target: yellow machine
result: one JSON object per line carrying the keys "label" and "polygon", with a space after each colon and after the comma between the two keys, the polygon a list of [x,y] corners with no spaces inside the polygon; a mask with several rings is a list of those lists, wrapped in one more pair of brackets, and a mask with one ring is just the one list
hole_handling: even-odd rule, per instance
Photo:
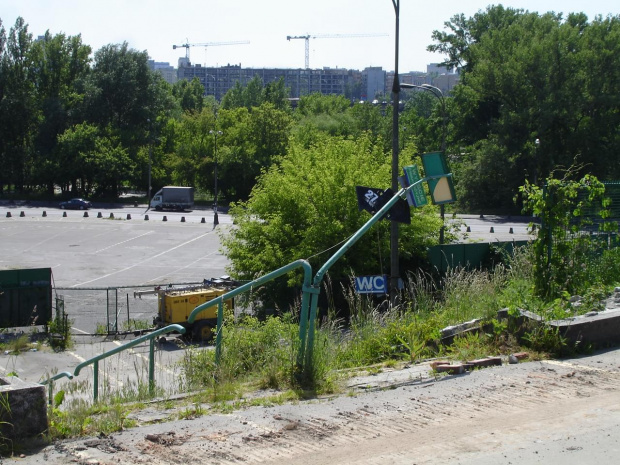
{"label": "yellow machine", "polygon": [[[224,294],[234,286],[233,282],[229,279],[225,280],[223,278],[207,281],[201,286],[196,286],[180,288],[157,288],[158,302],[158,314],[154,322],[158,328],[172,324],[180,324],[186,328],[186,334],[196,340],[202,341],[210,339],[213,335],[217,326],[217,318],[218,306],[216,305],[205,310],[198,314],[193,324],[186,323],[190,315],[196,307]],[[230,309],[234,308],[234,301],[231,297],[223,303]]]}

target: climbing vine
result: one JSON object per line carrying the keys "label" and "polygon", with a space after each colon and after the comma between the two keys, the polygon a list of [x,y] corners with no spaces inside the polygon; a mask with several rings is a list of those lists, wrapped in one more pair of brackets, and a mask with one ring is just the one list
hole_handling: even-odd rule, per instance
{"label": "climbing vine", "polygon": [[[574,294],[596,283],[597,277],[593,270],[592,263],[600,254],[603,247],[608,246],[608,233],[618,229],[617,223],[605,220],[609,217],[611,200],[605,197],[605,185],[594,176],[586,175],[578,180],[572,180],[572,170],[568,170],[561,179],[550,176],[543,188],[527,182],[520,189],[525,212],[530,213],[541,220],[537,238],[534,242],[535,260],[534,270],[536,295],[551,300],[565,293]],[[583,234],[588,230],[593,234]]]}

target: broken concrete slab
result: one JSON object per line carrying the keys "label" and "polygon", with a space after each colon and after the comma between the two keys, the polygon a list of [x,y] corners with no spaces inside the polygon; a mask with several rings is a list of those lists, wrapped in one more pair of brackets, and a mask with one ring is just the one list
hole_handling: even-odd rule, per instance
{"label": "broken concrete slab", "polygon": [[46,432],[48,427],[46,388],[41,384],[23,381],[16,377],[0,377],[0,433],[3,437],[11,439],[22,439],[38,436]]}
{"label": "broken concrete slab", "polygon": [[522,337],[532,325],[546,324],[553,328],[558,329],[561,335],[566,338],[569,344],[589,344],[596,348],[620,343],[620,308],[609,308],[599,312],[593,311],[586,314],[563,319],[546,321],[539,315],[526,310],[518,309],[518,315],[510,315],[507,309],[498,310],[498,320],[508,319],[510,325],[515,325],[517,337]]}

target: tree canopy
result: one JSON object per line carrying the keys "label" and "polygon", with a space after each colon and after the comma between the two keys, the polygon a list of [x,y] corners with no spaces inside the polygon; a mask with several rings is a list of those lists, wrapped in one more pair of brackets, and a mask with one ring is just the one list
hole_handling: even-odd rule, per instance
{"label": "tree canopy", "polygon": [[501,211],[518,210],[511,199],[525,180],[536,183],[550,175],[555,169],[572,166],[575,161],[584,167],[582,174],[590,173],[602,179],[617,179],[620,173],[616,155],[620,149],[620,42],[620,16],[596,17],[590,23],[583,13],[570,14],[566,17],[553,13],[540,14],[492,5],[468,19],[459,14],[446,23],[447,32],[434,31],[435,42],[429,49],[447,54],[446,66],[458,65],[461,70],[461,83],[454,89],[451,115],[451,145],[458,148],[455,176],[462,205],[469,210],[493,209]]}
{"label": "tree canopy", "polygon": [[[359,211],[355,193],[355,185],[385,188],[389,186],[391,177],[391,153],[383,151],[382,144],[373,144],[368,135],[356,139],[336,137],[319,134],[309,148],[292,139],[286,155],[280,158],[261,176],[248,201],[234,204],[230,211],[237,226],[221,237],[233,270],[239,279],[249,279],[278,268],[300,258],[307,258],[316,270],[354,233],[369,219],[368,213]],[[389,257],[389,221],[383,221],[376,225],[373,232],[364,236],[330,271],[332,279],[345,280],[352,274],[383,274],[390,266],[384,261]],[[433,207],[424,207],[415,211],[410,225],[403,225],[401,229],[401,259],[410,262],[421,255],[426,246],[436,241],[440,220]],[[286,295],[281,288],[267,287],[263,297],[271,302],[274,295]],[[410,151],[401,158],[402,166],[413,162]],[[300,284],[293,279],[288,284]]]}

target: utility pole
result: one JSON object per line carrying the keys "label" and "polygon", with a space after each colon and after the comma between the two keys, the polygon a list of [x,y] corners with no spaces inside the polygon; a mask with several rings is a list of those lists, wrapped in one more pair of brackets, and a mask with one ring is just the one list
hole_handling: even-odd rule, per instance
{"label": "utility pole", "polygon": [[[392,0],[395,13],[395,55],[394,78],[392,89],[392,103],[393,107],[392,124],[392,155],[391,178],[391,187],[393,192],[398,192],[399,152],[399,97],[400,89],[398,65],[399,63],[399,24],[400,0]],[[399,266],[399,224],[395,221],[391,221],[390,236],[390,302],[392,306],[396,305],[398,296],[400,275]]]}

